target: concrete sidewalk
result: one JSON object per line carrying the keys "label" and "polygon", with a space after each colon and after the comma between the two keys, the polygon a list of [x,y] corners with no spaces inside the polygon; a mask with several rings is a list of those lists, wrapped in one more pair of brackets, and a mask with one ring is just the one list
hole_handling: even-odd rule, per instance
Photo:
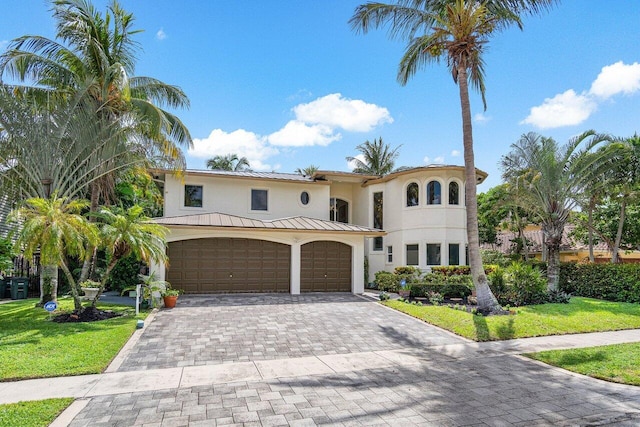
{"label": "concrete sidewalk", "polygon": [[[379,351],[244,362],[227,363],[223,364],[123,372],[111,372],[100,374],[27,380],[0,383],[0,404],[60,397],[82,398],[107,395],[230,383],[241,381],[260,381],[272,379],[331,374],[375,369],[404,367],[441,362],[434,360],[434,354],[457,360],[478,357],[495,357],[507,354],[518,354],[545,350],[579,348],[640,341],[640,330],[615,331],[518,339],[505,341],[453,344],[429,347],[428,353],[411,350]],[[607,383],[614,387],[628,387],[640,391],[637,387]]]}

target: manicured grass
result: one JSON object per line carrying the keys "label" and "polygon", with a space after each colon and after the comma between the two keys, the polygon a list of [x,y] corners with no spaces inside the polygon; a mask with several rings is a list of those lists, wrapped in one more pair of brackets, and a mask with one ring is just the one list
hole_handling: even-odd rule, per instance
{"label": "manicured grass", "polygon": [[0,405],[0,427],[13,427],[17,426],[26,427],[46,427],[67,407],[75,400],[71,398],[62,398],[60,399],[51,399]]}
{"label": "manicured grass", "polygon": [[630,343],[577,349],[547,351],[525,355],[534,359],[575,372],[608,381],[640,386],[640,343]]}
{"label": "manicured grass", "polygon": [[[97,322],[77,323],[57,323],[49,321],[49,315],[43,308],[35,308],[36,299],[17,301],[0,305],[0,377],[0,381],[8,381],[21,379],[99,373],[103,371],[132,334],[137,324],[134,308],[115,305],[99,305],[99,308],[126,312],[125,316]],[[60,298],[59,307],[64,310],[73,310],[73,301],[68,298]]]}
{"label": "manicured grass", "polygon": [[516,308],[516,314],[505,316],[480,316],[443,306],[418,306],[396,301],[387,301],[383,304],[470,339],[478,341],[487,341],[540,336],[640,328],[640,305],[574,297],[569,304],[546,304]]}

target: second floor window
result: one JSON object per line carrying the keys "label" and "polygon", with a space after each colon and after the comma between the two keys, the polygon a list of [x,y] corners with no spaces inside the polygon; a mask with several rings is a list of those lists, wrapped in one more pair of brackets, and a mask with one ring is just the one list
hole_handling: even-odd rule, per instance
{"label": "second floor window", "polygon": [[434,205],[441,204],[441,184],[437,181],[430,181],[427,185],[427,205]]}
{"label": "second floor window", "polygon": [[252,189],[251,192],[251,210],[258,211],[268,211],[268,190]]}
{"label": "second floor window", "polygon": [[203,207],[203,186],[199,185],[185,185],[184,190],[184,207]]}
{"label": "second floor window", "polygon": [[333,221],[345,223],[348,223],[349,221],[348,202],[344,200],[336,198],[330,198],[330,220]]}
{"label": "second floor window", "polygon": [[419,191],[418,184],[416,183],[411,183],[407,186],[406,197],[406,205],[407,207],[416,206],[419,204]]}
{"label": "second floor window", "polygon": [[449,185],[449,204],[452,205],[459,205],[459,186],[457,182],[450,182]]}

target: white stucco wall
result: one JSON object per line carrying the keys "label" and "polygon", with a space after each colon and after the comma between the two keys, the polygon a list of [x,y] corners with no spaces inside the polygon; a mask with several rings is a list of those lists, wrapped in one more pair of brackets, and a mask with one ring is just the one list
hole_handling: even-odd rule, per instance
{"label": "white stucco wall", "polygon": [[[168,217],[204,213],[217,212],[256,219],[269,220],[297,216],[302,216],[329,220],[329,185],[325,183],[304,182],[231,178],[216,176],[191,175],[187,174],[183,181],[167,174],[164,191],[165,209],[164,215]],[[203,204],[201,208],[184,206],[184,185],[201,185],[203,189]],[[252,189],[268,189],[268,211],[251,211],[251,193]],[[303,191],[309,192],[310,202],[305,206],[300,201],[300,196]]]}
{"label": "white stucco wall", "polygon": [[[419,268],[427,270],[426,244],[441,244],[441,265],[449,265],[449,244],[459,244],[460,265],[465,263],[466,231],[466,211],[464,204],[463,172],[455,170],[439,170],[434,168],[434,171],[423,171],[402,175],[388,181],[364,187],[368,200],[366,204],[369,220],[372,221],[372,201],[374,192],[383,191],[384,197],[384,215],[383,220],[384,230],[388,233],[383,239],[383,251],[373,251],[373,239],[367,239],[365,255],[369,258],[369,274],[372,282],[376,272],[381,270],[392,271],[395,267],[407,265],[406,244],[418,244],[419,252]],[[434,180],[441,183],[441,205],[427,205],[427,183]],[[417,182],[419,189],[419,202],[417,206],[406,207],[406,189],[410,182]],[[459,184],[459,205],[449,205],[448,193],[451,180]],[[388,263],[387,246],[393,246],[393,261]],[[363,225],[372,226],[371,222]]]}

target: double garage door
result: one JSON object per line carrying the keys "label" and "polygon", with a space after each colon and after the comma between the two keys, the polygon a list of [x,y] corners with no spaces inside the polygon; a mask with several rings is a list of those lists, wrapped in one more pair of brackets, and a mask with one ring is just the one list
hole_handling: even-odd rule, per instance
{"label": "double garage door", "polygon": [[[291,249],[289,245],[261,240],[233,238],[206,238],[172,242],[168,246],[169,267],[165,276],[174,288],[181,289],[188,293],[280,292],[290,292],[291,272]],[[342,243],[326,241],[318,241],[303,245],[301,249],[301,292],[343,291],[347,292],[351,290],[351,247]]]}

